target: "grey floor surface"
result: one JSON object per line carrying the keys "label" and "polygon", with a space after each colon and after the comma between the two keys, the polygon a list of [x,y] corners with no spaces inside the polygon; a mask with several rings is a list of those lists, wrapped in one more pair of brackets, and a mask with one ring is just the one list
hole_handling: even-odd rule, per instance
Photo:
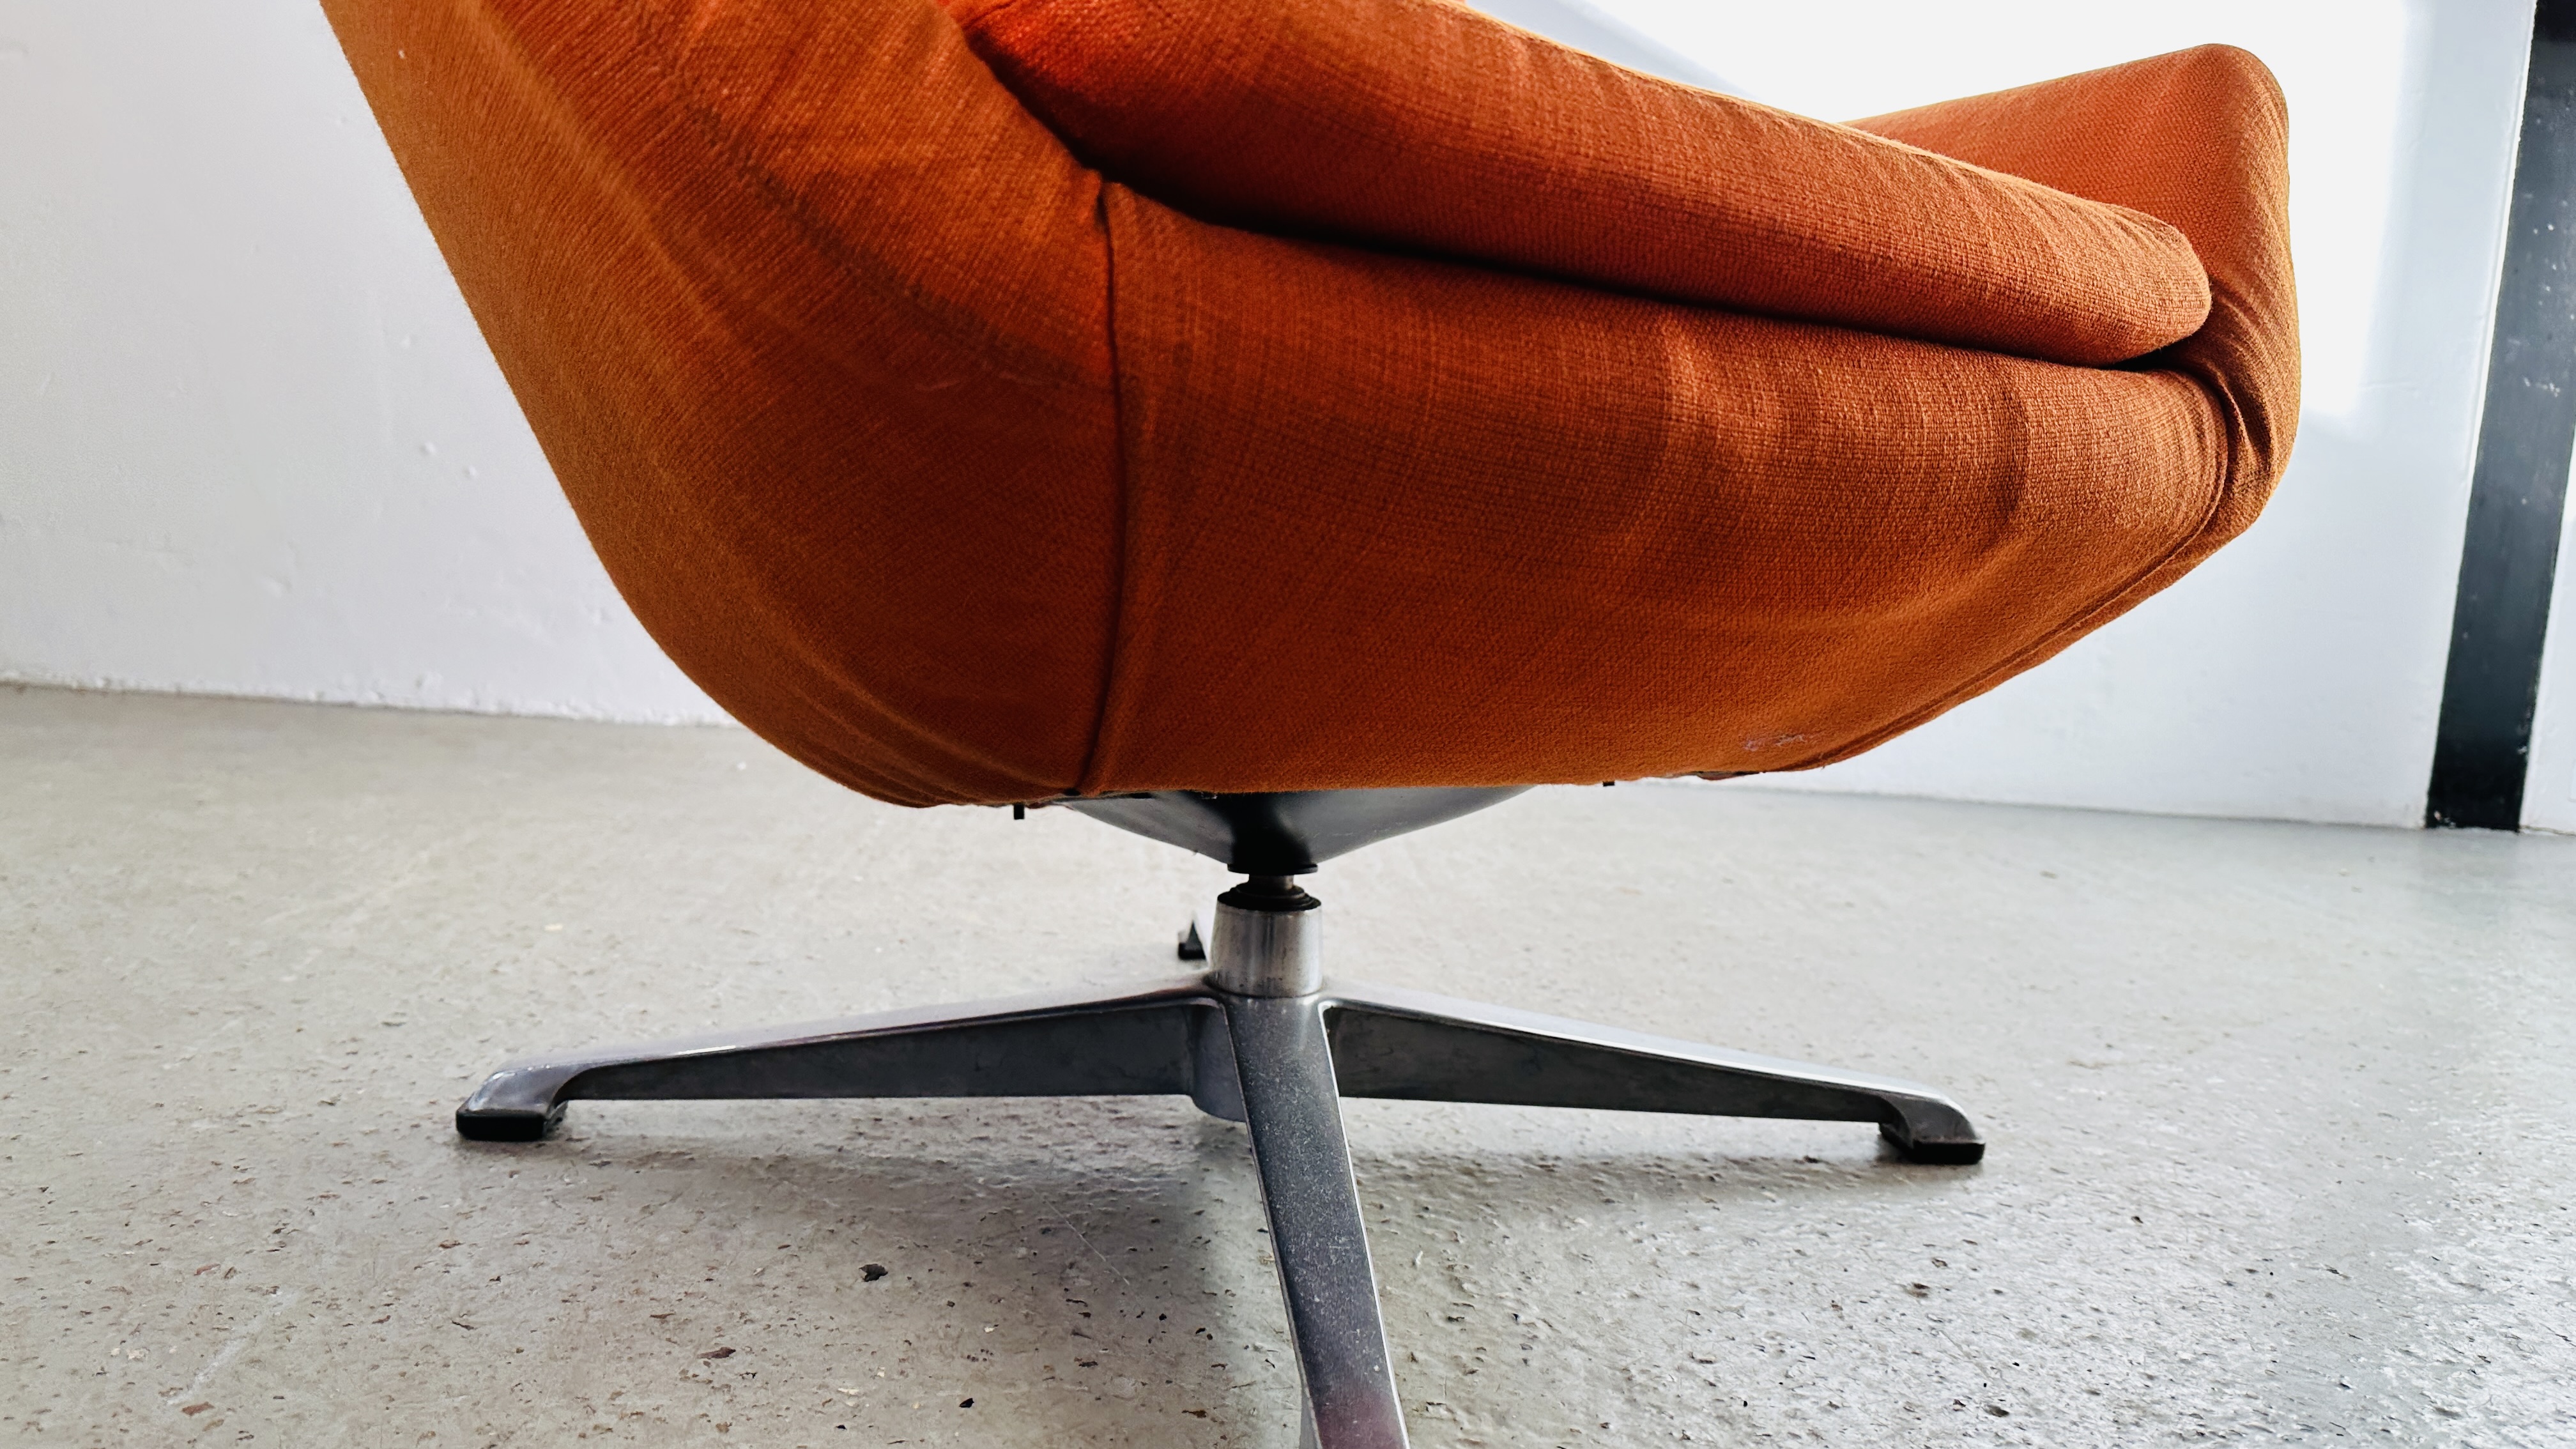
{"label": "grey floor surface", "polygon": [[[1178,1101],[576,1105],[561,1140],[517,1149],[457,1141],[447,1114],[483,1069],[522,1051],[1169,973],[1171,933],[1224,878],[1215,867],[1060,812],[902,811],[841,793],[742,734],[0,689],[0,1443],[346,1445],[1292,1445],[1294,1383],[1242,1134]],[[1658,786],[1548,791],[1333,865],[1319,879],[1337,972],[1941,1083],[1982,1119],[1992,1154],[1973,1170],[1905,1166],[1857,1127],[1358,1103],[1348,1113],[1405,1403],[1417,1444],[2142,1444],[2183,1441],[2575,1445],[2576,841],[2197,821]]]}

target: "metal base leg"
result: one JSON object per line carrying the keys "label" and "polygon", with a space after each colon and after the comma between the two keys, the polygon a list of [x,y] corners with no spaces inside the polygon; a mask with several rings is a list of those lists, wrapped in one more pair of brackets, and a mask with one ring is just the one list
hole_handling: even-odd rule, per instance
{"label": "metal base leg", "polygon": [[1920,1084],[1740,1052],[1402,989],[1346,983],[1331,989],[1326,1003],[1333,1059],[1342,1096],[1877,1123],[1884,1138],[1910,1161],[1957,1165],[1980,1162],[1985,1147],[1966,1115],[1947,1098]]}
{"label": "metal base leg", "polygon": [[1323,982],[1315,902],[1281,877],[1229,891],[1205,940],[1214,961],[1208,974],[1112,993],[1065,992],[522,1060],[495,1071],[456,1112],[459,1133],[479,1140],[532,1141],[545,1135],[571,1100],[1141,1095],[1184,1094],[1215,1116],[1247,1123],[1305,1395],[1305,1439],[1317,1449],[1402,1449],[1407,1442],[1338,1103],[1341,1096],[1870,1122],[1903,1154],[1919,1162],[1975,1163],[1984,1146],[1956,1104],[1919,1085],[1392,988]]}
{"label": "metal base leg", "polygon": [[945,1008],[903,1010],[838,1020],[521,1059],[496,1070],[456,1111],[458,1132],[479,1141],[535,1141],[552,1129],[569,1101],[1188,1094],[1214,1116],[1243,1120],[1220,999],[1199,977],[1190,977],[1128,991],[1042,993]]}
{"label": "metal base leg", "polygon": [[1306,1401],[1306,1434],[1323,1449],[1403,1449],[1407,1440],[1393,1378],[1361,1209],[1348,1156],[1321,999],[1311,996],[1275,998],[1227,996],[1226,1007],[1253,1150]]}

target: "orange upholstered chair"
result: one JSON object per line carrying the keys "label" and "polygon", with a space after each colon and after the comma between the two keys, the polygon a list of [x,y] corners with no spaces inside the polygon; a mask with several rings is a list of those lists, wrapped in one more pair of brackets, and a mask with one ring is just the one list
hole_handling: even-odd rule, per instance
{"label": "orange upholstered chair", "polygon": [[501,1070],[458,1113],[468,1135],[536,1137],[572,1097],[1177,1092],[1250,1125],[1314,1427],[1332,1447],[1403,1441],[1335,1099],[1346,1094],[1875,1120],[1900,1152],[1962,1162],[1983,1150],[1965,1116],[1927,1089],[1406,993],[1323,983],[1306,874],[1328,856],[1546,783],[1801,769],[1856,754],[2033,665],[2175,579],[2253,520],[2289,453],[2298,388],[2280,93],[2252,56],[2213,46],[1843,127],[1627,72],[1441,0],[460,0],[324,0],[426,217],[601,557],[649,630],[741,722],[832,779],[900,804],[1060,804],[1215,856],[1252,878],[1220,900],[1208,974],[1109,997],[1070,995],[523,1062]]}

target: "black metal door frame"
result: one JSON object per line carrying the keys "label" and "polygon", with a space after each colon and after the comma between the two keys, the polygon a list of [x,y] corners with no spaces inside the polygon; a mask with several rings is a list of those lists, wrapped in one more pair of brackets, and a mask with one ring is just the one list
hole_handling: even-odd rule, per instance
{"label": "black metal door frame", "polygon": [[2519,829],[2571,457],[2576,454],[2576,0],[2541,0],[2537,7],[2503,269],[2426,813],[2427,826]]}

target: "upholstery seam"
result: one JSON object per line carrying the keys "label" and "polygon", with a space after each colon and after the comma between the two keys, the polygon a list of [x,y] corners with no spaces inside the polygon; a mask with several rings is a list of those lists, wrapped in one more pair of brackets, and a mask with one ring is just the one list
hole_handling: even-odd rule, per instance
{"label": "upholstery seam", "polygon": [[1116,550],[1112,559],[1111,602],[1091,739],[1073,783],[1063,793],[1072,797],[1093,793],[1109,728],[1111,708],[1123,659],[1129,608],[1130,554],[1132,550],[1126,380],[1119,349],[1119,253],[1110,219],[1110,181],[1094,172],[1097,188],[1095,205],[1104,262],[1104,341],[1108,352],[1112,430]]}

